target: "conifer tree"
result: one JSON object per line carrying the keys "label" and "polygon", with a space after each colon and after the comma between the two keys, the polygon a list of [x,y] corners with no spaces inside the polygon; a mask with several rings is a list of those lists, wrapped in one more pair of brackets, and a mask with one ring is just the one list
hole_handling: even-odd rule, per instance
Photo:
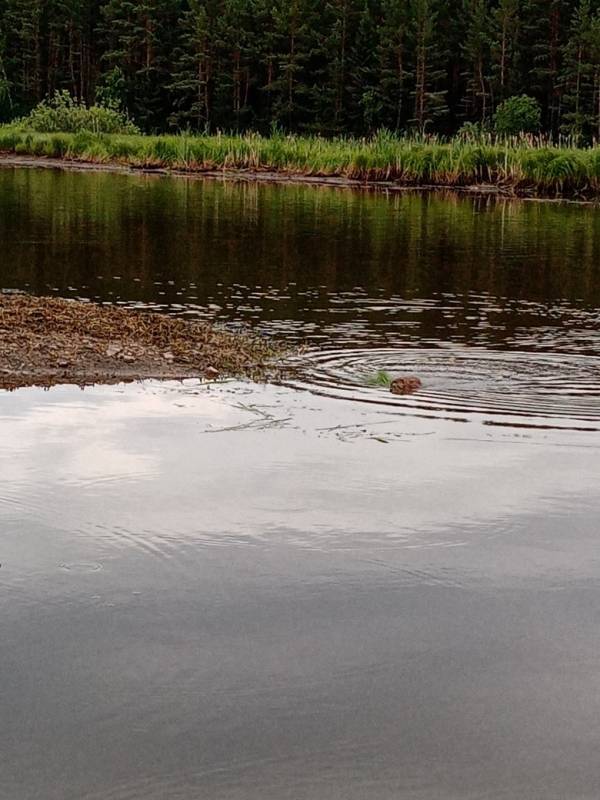
{"label": "conifer tree", "polygon": [[197,131],[210,130],[212,119],[212,88],[214,57],[216,8],[214,3],[209,3],[204,0],[189,0],[178,22],[180,36],[178,44],[174,50],[172,78],[169,87],[172,96],[173,108],[169,118],[170,124],[176,128],[191,128]]}
{"label": "conifer tree", "polygon": [[42,99],[46,89],[43,59],[43,20],[44,12],[42,0],[13,0],[7,6],[3,15],[2,28],[6,44],[4,59],[4,67],[16,89],[15,95],[15,109],[17,113],[23,112]]}
{"label": "conifer tree", "polygon": [[91,63],[93,30],[95,21],[94,6],[87,0],[51,0],[46,5],[46,82],[46,92],[52,94],[55,90],[66,89],[75,97],[81,100],[89,100],[95,75]]}
{"label": "conifer tree", "polygon": [[408,38],[410,34],[410,9],[407,0],[382,0],[381,21],[379,28],[379,41],[377,51],[378,58],[377,69],[379,79],[378,84],[378,96],[381,123],[392,130],[399,131],[406,122],[408,111],[408,101],[409,81],[412,77],[408,54]]}
{"label": "conifer tree", "polygon": [[325,21],[324,32],[320,33],[318,43],[321,53],[316,52],[318,73],[314,76],[318,79],[317,88],[318,121],[324,129],[332,133],[340,132],[346,125],[346,112],[348,101],[348,76],[350,44],[357,14],[352,0],[327,0],[323,10]]}
{"label": "conifer tree", "polygon": [[272,98],[273,121],[291,129],[296,126],[299,120],[300,103],[298,94],[302,75],[302,64],[303,60],[301,48],[302,8],[301,0],[275,0],[272,7],[274,27],[274,68],[268,89]]}
{"label": "conifer tree", "polygon": [[222,0],[216,22],[216,44],[218,56],[215,78],[215,107],[219,126],[228,129],[241,130],[251,121],[250,92],[255,83],[255,71],[253,61],[254,46],[252,25],[253,11],[251,0]]}
{"label": "conifer tree", "polygon": [[600,138],[600,9],[594,11],[591,0],[581,0],[573,15],[570,27],[568,40],[563,49],[563,68],[562,75],[563,103],[565,110],[563,114],[563,130],[576,136],[595,137]]}
{"label": "conifer tree", "polygon": [[4,32],[0,30],[0,120],[3,121],[11,117],[13,106],[12,91],[12,87],[7,74],[5,63],[5,58],[6,46]]}
{"label": "conifer tree", "polygon": [[561,67],[562,43],[568,27],[569,12],[576,4],[578,0],[523,0],[523,37],[520,54],[526,93],[535,96],[542,103],[545,127],[553,132],[557,131],[561,112],[559,82]]}
{"label": "conifer tree", "polygon": [[254,38],[253,57],[257,76],[256,83],[256,91],[254,95],[254,113],[257,126],[262,129],[267,129],[274,124],[273,104],[275,89],[274,83],[277,71],[279,36],[273,13],[273,0],[253,0],[253,15],[256,34]]}
{"label": "conifer tree", "polygon": [[414,101],[414,109],[412,121],[418,131],[425,132],[435,120],[447,113],[445,99],[446,90],[443,85],[445,74],[442,65],[444,46],[436,36],[438,17],[438,6],[436,0],[411,0],[414,70],[414,88],[412,94]]}
{"label": "conifer tree", "polygon": [[315,44],[318,40],[320,0],[274,0],[273,5],[274,38],[275,50],[275,70],[269,89],[271,93],[273,122],[292,130],[314,126],[316,108],[315,71]]}
{"label": "conifer tree", "polygon": [[381,88],[379,84],[379,68],[377,54],[379,39],[378,30],[372,0],[363,0],[357,11],[358,20],[354,39],[349,50],[348,89],[348,128],[355,133],[369,133],[382,125]]}
{"label": "conifer tree", "polygon": [[168,89],[170,82],[170,63],[168,58],[173,48],[173,32],[180,14],[179,0],[110,0],[102,9],[103,15],[102,30],[107,44],[102,58],[106,72],[118,67],[123,71],[126,84],[127,107],[139,123],[148,130],[161,130],[167,121],[163,111],[167,107]]}
{"label": "conifer tree", "polygon": [[517,59],[520,31],[519,0],[499,0],[492,13],[491,73],[493,102],[496,105],[518,91],[518,68]]}
{"label": "conifer tree", "polygon": [[561,129],[588,138],[599,135],[600,102],[598,40],[599,0],[0,0],[0,118],[22,115],[51,92],[67,90],[75,99],[121,104],[144,130],[269,130],[270,126],[331,134],[368,134],[380,128],[453,133],[465,119],[489,122],[499,104],[514,96],[527,95],[542,106],[542,130],[556,135]]}
{"label": "conifer tree", "polygon": [[488,0],[464,0],[463,12],[466,24],[465,29],[465,34],[461,50],[465,62],[466,94],[464,100],[467,116],[471,119],[479,122],[486,123],[491,110],[490,54],[492,37],[490,10]]}

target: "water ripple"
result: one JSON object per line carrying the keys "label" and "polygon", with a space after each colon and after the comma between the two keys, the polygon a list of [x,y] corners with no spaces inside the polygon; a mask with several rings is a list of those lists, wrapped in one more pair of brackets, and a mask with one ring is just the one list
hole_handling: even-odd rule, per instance
{"label": "water ripple", "polygon": [[[314,350],[293,361],[294,375],[287,385],[332,397],[391,406],[403,413],[466,421],[477,420],[489,424],[503,424],[508,426],[600,430],[600,358],[594,356],[519,352],[500,352],[454,345],[424,348],[407,346],[390,348]],[[384,387],[371,385],[370,381],[382,370],[392,376],[416,375],[423,381],[423,388],[411,396],[394,396]]]}

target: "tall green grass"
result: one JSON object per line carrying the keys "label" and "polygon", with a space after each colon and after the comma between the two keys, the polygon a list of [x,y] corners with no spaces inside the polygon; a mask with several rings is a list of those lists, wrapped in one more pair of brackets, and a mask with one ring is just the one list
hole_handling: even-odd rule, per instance
{"label": "tall green grass", "polygon": [[115,163],[140,168],[166,168],[186,171],[239,170],[271,171],[297,175],[348,178],[363,182],[393,182],[407,186],[432,185],[450,187],[462,187],[480,184],[492,185],[518,194],[600,197],[600,145],[583,150],[566,143],[557,145],[533,138],[498,141],[488,138],[477,141],[457,139],[448,142],[434,139],[402,139],[386,132],[368,139],[339,138],[327,139],[316,136],[291,136],[279,134],[267,137],[256,134],[199,136],[188,135],[156,136],[78,133],[37,133],[13,126],[0,126],[0,152],[100,163]]}

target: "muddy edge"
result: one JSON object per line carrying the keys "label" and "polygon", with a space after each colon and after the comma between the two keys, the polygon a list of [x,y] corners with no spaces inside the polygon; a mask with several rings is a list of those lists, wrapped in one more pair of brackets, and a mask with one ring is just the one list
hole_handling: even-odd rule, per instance
{"label": "muddy edge", "polygon": [[342,176],[321,176],[270,170],[259,170],[203,169],[185,170],[176,168],[137,166],[114,162],[100,163],[40,156],[20,156],[5,152],[0,154],[0,168],[44,168],[73,171],[115,173],[134,175],[183,177],[189,180],[224,180],[234,182],[289,185],[309,185],[321,187],[341,188],[383,193],[436,193],[454,195],[486,196],[531,202],[564,203],[595,206],[600,205],[600,199],[536,196],[524,190],[516,190],[491,184],[481,184],[465,186],[451,186],[440,184],[408,185],[390,181],[362,181]]}
{"label": "muddy edge", "polygon": [[0,389],[13,389],[31,385],[50,386],[63,383],[83,385],[157,379],[199,378],[213,380],[222,377],[243,377],[261,381],[277,378],[282,372],[281,361],[291,352],[282,346],[247,332],[232,332],[209,323],[185,320],[154,312],[135,311],[86,301],[34,296],[18,293],[0,292]]}

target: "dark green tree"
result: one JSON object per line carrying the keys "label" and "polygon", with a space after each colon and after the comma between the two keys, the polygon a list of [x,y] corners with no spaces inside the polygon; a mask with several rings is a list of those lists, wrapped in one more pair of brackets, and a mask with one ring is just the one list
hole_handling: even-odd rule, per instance
{"label": "dark green tree", "polygon": [[160,130],[165,127],[169,96],[168,88],[171,81],[170,58],[174,45],[174,33],[181,11],[179,0],[111,0],[102,7],[103,20],[100,29],[105,46],[102,58],[103,72],[110,72],[117,67],[121,69],[124,77],[127,109],[131,112],[138,123],[148,130]]}
{"label": "dark green tree", "polygon": [[558,130],[561,112],[561,101],[559,83],[561,68],[562,45],[566,36],[571,11],[575,7],[577,0],[523,0],[522,13],[522,24],[523,34],[520,50],[521,67],[523,79],[523,87],[529,94],[538,98],[542,105],[544,127],[553,133]]}
{"label": "dark green tree", "polygon": [[0,120],[4,121],[8,119],[12,116],[13,105],[12,92],[12,87],[7,74],[5,63],[5,58],[6,46],[4,33],[0,31]]}
{"label": "dark green tree", "polygon": [[600,112],[598,33],[599,0],[0,0],[0,119],[24,114],[43,98],[65,90],[77,100],[92,103],[97,99],[128,111],[144,130],[237,130],[278,128],[327,134],[369,134],[381,128],[450,134],[466,121],[489,124],[499,103],[524,93],[540,103],[543,130],[554,135],[563,130],[589,138],[598,135]]}
{"label": "dark green tree", "polygon": [[409,38],[411,30],[410,4],[404,0],[382,0],[381,17],[379,28],[379,40],[377,50],[378,61],[377,65],[378,83],[377,91],[379,120],[387,128],[398,131],[403,128],[410,114],[409,107],[409,91],[412,75],[409,57]]}
{"label": "dark green tree", "polygon": [[14,87],[15,113],[22,113],[44,97],[46,90],[46,77],[44,73],[44,48],[43,31],[44,5],[42,0],[12,0],[5,8],[2,20],[2,30],[5,43],[4,66],[7,78]]}
{"label": "dark green tree", "polygon": [[347,110],[349,102],[349,78],[348,74],[350,62],[349,52],[358,14],[353,0],[327,0],[324,9],[325,26],[320,33],[314,55],[318,72],[316,78],[317,120],[320,128],[332,133],[338,133],[344,130],[347,124]]}
{"label": "dark green tree", "polygon": [[317,107],[316,75],[319,65],[319,15],[320,3],[316,0],[273,0],[272,13],[273,19],[274,67],[271,81],[268,87],[272,100],[272,122],[292,130],[314,126]]}
{"label": "dark green tree", "polygon": [[490,6],[488,0],[464,0],[463,11],[465,22],[465,34],[461,48],[465,66],[466,91],[464,101],[466,112],[469,119],[486,124],[491,111],[491,56],[492,34],[492,19]]}
{"label": "dark green tree", "polygon": [[520,31],[520,16],[519,12],[520,0],[499,0],[497,5],[492,12],[491,61],[491,79],[493,103],[498,104],[517,91],[518,85],[518,55]]}
{"label": "dark green tree", "polygon": [[348,88],[348,109],[347,113],[349,130],[355,133],[370,133],[383,124],[382,114],[380,78],[377,50],[379,45],[379,32],[372,0],[363,0],[357,10],[358,19],[354,38],[349,49]]}
{"label": "dark green tree", "polygon": [[173,54],[174,65],[169,86],[173,100],[173,107],[169,117],[170,124],[176,128],[190,128],[197,131],[210,130],[212,119],[212,87],[215,44],[216,10],[214,3],[210,4],[203,0],[190,0],[179,21],[180,38]]}
{"label": "dark green tree", "polygon": [[414,102],[412,122],[419,132],[424,132],[433,126],[434,122],[447,113],[445,98],[447,90],[444,85],[446,73],[443,67],[443,61],[445,53],[445,43],[436,35],[439,15],[439,8],[437,0],[411,0],[412,43],[414,78],[412,95]]}
{"label": "dark green tree", "polygon": [[250,93],[256,83],[255,51],[253,26],[254,10],[251,0],[222,0],[215,22],[215,40],[217,57],[214,67],[215,72],[214,83],[216,123],[222,128],[238,130],[245,128],[252,122],[252,110],[250,106]]}
{"label": "dark green tree", "polygon": [[579,137],[591,138],[596,137],[600,139],[600,9],[593,7],[592,0],[581,0],[573,15],[570,27],[568,40],[563,49],[563,63],[561,89],[563,106],[562,127],[564,131]]}

